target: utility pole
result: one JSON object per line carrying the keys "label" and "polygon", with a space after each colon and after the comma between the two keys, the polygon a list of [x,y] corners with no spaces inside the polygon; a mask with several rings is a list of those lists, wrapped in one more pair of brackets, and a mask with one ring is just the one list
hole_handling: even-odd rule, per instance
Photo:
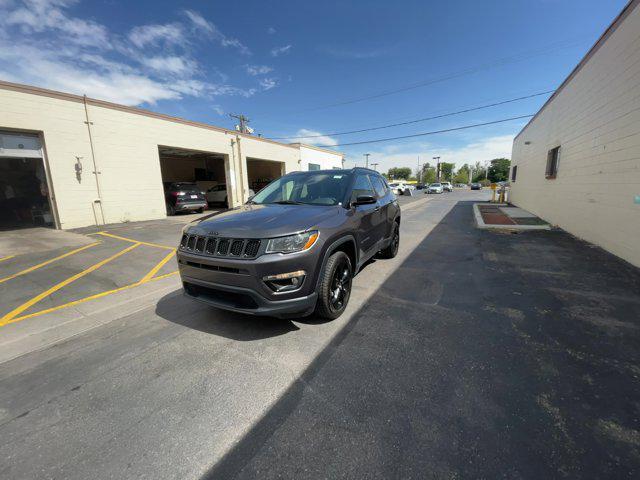
{"label": "utility pole", "polygon": [[374,170],[377,171],[377,166],[380,164],[376,163],[373,163],[371,164]]}
{"label": "utility pole", "polygon": [[420,157],[418,154],[417,159],[418,177],[418,183],[422,183],[421,178],[422,180],[422,173],[420,161]]}
{"label": "utility pole", "polygon": [[238,124],[237,128],[239,132],[244,134],[251,133],[249,126],[248,128],[248,123],[250,122],[249,118],[248,118],[242,114],[229,114],[230,117],[233,118],[237,119],[239,123]]}
{"label": "utility pole", "polygon": [[440,156],[435,156],[434,155],[433,160],[435,160],[437,164],[436,169],[436,178],[438,183],[440,183]]}
{"label": "utility pole", "polygon": [[366,153],[362,155],[366,158],[366,161],[365,168],[368,168],[369,166],[369,158],[370,154],[369,153]]}

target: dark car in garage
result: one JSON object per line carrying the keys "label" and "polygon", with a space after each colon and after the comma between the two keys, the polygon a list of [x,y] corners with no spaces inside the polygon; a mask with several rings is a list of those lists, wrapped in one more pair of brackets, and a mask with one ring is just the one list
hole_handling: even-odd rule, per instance
{"label": "dark car in garage", "polygon": [[205,195],[195,183],[183,182],[168,182],[164,184],[167,215],[173,215],[178,212],[196,212],[201,213],[207,208],[208,204]]}

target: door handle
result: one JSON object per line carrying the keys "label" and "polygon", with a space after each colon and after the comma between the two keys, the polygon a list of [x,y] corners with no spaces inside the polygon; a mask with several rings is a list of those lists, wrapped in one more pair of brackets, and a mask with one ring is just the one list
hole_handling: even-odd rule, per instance
{"label": "door handle", "polygon": [[374,212],[376,212],[380,210],[380,206],[377,206],[374,208]]}

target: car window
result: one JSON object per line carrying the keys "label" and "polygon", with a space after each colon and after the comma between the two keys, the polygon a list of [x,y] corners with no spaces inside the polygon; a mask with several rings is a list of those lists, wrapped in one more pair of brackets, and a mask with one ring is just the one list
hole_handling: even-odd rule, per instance
{"label": "car window", "polygon": [[387,192],[384,182],[382,181],[380,177],[371,174],[370,179],[372,184],[375,191],[379,198],[381,198],[385,196]]}
{"label": "car window", "polygon": [[298,203],[316,205],[338,205],[344,199],[351,176],[347,173],[317,173],[313,171],[287,175],[271,183],[255,195],[251,202],[259,204],[274,203]]}
{"label": "car window", "polygon": [[355,201],[358,196],[367,195],[373,196],[375,195],[369,179],[368,175],[359,174],[357,176],[352,190],[351,201]]}

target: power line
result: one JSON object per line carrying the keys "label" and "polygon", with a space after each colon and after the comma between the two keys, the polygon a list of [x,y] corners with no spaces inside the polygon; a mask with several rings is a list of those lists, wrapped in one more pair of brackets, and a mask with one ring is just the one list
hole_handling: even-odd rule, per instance
{"label": "power line", "polygon": [[546,91],[519,97],[498,102],[448,113],[439,115],[433,116],[407,121],[362,129],[340,132],[329,133],[318,135],[297,136],[285,137],[269,137],[273,140],[281,140],[302,139],[315,138],[327,136],[338,136],[372,131],[401,126],[417,123],[425,121],[447,117],[493,107],[548,94],[554,92],[555,90]]}
{"label": "power line", "polygon": [[481,123],[446,129],[421,133],[401,136],[393,137],[364,141],[329,145],[317,145],[320,147],[333,147],[357,145],[383,142],[402,139],[438,134],[467,129],[483,126],[507,122],[509,121],[533,117],[533,113],[528,115],[523,115],[504,119]]}
{"label": "power line", "polygon": [[472,74],[491,69],[497,66],[503,66],[519,62],[540,56],[570,47],[582,44],[585,34],[573,39],[568,39],[548,44],[541,48],[506,57],[503,57],[487,63],[471,67],[455,72],[450,73],[404,86],[396,89],[382,91],[369,95],[301,110],[296,112],[303,112],[319,110],[352,104],[404,92]]}

